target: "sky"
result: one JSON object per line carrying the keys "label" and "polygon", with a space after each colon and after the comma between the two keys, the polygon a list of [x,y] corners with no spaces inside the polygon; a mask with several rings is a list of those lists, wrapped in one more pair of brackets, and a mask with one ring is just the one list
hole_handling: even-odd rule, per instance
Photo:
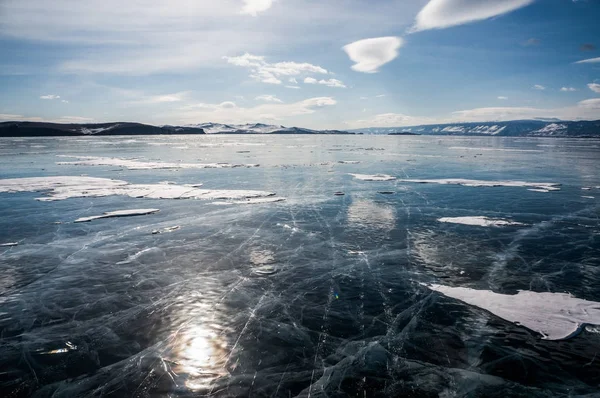
{"label": "sky", "polygon": [[322,129],[349,129],[367,127],[394,127],[426,124],[547,118],[570,120],[600,120],[600,0],[148,0],[0,0],[0,121],[23,120],[74,123],[124,121],[176,125],[212,122],[244,124],[257,122]]}

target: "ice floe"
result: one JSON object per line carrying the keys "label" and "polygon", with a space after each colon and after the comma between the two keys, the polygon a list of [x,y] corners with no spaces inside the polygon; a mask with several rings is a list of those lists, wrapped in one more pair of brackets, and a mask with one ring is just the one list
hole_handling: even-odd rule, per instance
{"label": "ice floe", "polygon": [[57,162],[58,165],[102,166],[107,166],[122,167],[131,170],[166,169],[180,169],[184,168],[189,169],[219,168],[254,167],[258,167],[258,164],[241,164],[219,163],[190,163],[147,161],[136,159],[128,159],[91,156],[56,155],[65,158],[75,158],[78,160],[72,161],[67,161]]}
{"label": "ice floe", "polygon": [[120,210],[108,212],[104,212],[102,215],[91,216],[78,218],[73,222],[77,223],[82,222],[87,222],[99,219],[107,218],[120,217],[125,217],[141,215],[146,215],[155,213],[159,211],[159,209],[130,209],[128,210]]}
{"label": "ice floe", "polygon": [[466,225],[487,227],[492,226],[521,226],[525,224],[504,219],[496,218],[490,218],[483,216],[464,216],[462,217],[445,217],[437,219],[439,222],[448,223],[461,224]]}
{"label": "ice floe", "polygon": [[577,298],[567,293],[559,293],[524,291],[520,291],[515,295],[508,295],[496,293],[488,290],[479,290],[462,287],[455,287],[433,284],[428,286],[432,290],[447,296],[488,311],[501,318],[540,333],[544,339],[553,340],[565,339],[574,335],[585,324],[600,325],[600,303]]}
{"label": "ice floe", "polygon": [[354,174],[350,173],[349,175],[351,175],[355,178],[359,180],[366,181],[389,181],[396,180],[396,177],[384,174],[367,175],[365,174]]}
{"label": "ice floe", "polygon": [[178,199],[237,200],[251,198],[264,198],[274,196],[273,192],[245,190],[220,190],[202,189],[191,186],[167,184],[131,184],[126,181],[84,176],[53,176],[49,177],[31,177],[0,180],[0,192],[14,193],[19,192],[33,192],[46,191],[46,196],[36,199],[42,201],[51,201],[85,197],[101,197],[115,195],[127,196],[137,198],[166,199]]}
{"label": "ice floe", "polygon": [[560,190],[560,183],[536,182],[514,181],[510,180],[504,181],[474,180],[468,179],[400,179],[399,182],[418,183],[425,183],[449,185],[460,185],[472,187],[531,187],[535,189],[549,191],[555,191]]}

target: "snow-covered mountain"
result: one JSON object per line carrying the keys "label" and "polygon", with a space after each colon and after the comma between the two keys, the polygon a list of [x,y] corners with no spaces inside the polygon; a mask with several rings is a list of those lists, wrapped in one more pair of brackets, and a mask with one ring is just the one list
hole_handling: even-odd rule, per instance
{"label": "snow-covered mountain", "polygon": [[461,123],[411,126],[386,128],[379,128],[378,127],[357,129],[352,131],[367,134],[385,134],[410,133],[426,135],[441,135],[506,136],[533,136],[556,137],[600,137],[600,121],[570,121],[548,120],[516,120],[518,121],[495,122]]}
{"label": "snow-covered mountain", "polygon": [[200,128],[207,134],[348,134],[348,132],[336,130],[315,130],[297,127],[287,127],[280,125],[271,125],[259,123],[247,124],[230,124],[212,123],[189,124],[184,126],[188,128]]}

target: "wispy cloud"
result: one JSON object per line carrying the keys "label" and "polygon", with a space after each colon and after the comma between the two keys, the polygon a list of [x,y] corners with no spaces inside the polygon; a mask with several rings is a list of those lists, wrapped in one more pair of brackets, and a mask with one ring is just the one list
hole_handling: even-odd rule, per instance
{"label": "wispy cloud", "polygon": [[408,116],[408,115],[397,113],[385,113],[383,114],[378,114],[370,118],[353,121],[346,123],[350,128],[382,127],[397,127],[427,124],[435,123],[435,120],[429,118]]}
{"label": "wispy cloud", "polygon": [[587,85],[590,89],[591,90],[597,93],[600,93],[600,84],[596,83],[591,83]]}
{"label": "wispy cloud", "polygon": [[260,95],[255,98],[255,100],[268,102],[283,103],[283,101],[275,96],[276,95]]}
{"label": "wispy cloud", "polygon": [[508,97],[504,96],[498,96],[497,99],[500,100],[508,100]]}
{"label": "wispy cloud", "polygon": [[287,85],[283,87],[286,87],[284,88],[293,89],[300,89],[300,87],[299,86]]}
{"label": "wispy cloud", "polygon": [[201,103],[197,104],[191,104],[184,107],[176,114],[171,115],[183,122],[192,123],[197,123],[198,120],[209,120],[217,122],[232,123],[267,122],[286,120],[287,118],[313,114],[319,109],[335,105],[337,103],[335,99],[331,97],[315,97],[292,103],[281,103],[273,102],[262,104],[252,107],[241,107],[232,102],[226,102],[218,104]]}
{"label": "wispy cloud", "polygon": [[53,100],[62,98],[58,95],[50,94],[46,95],[43,95],[39,97],[40,99],[47,100]]}
{"label": "wispy cloud", "polygon": [[537,84],[532,87],[532,88],[536,90],[545,90],[546,88],[546,87],[542,85]]}
{"label": "wispy cloud", "polygon": [[242,14],[248,14],[253,16],[257,16],[261,12],[268,10],[273,4],[275,0],[243,0],[245,4],[242,10]]}
{"label": "wispy cloud", "polygon": [[180,102],[188,99],[190,93],[191,92],[187,91],[169,94],[155,95],[142,95],[140,99],[130,101],[130,103],[141,104],[160,104]]}
{"label": "wispy cloud", "polygon": [[394,59],[398,56],[398,51],[405,41],[399,37],[379,37],[356,41],[345,46],[343,48],[351,60],[355,62],[351,69],[359,72],[370,73],[374,73],[378,72],[378,68]]}
{"label": "wispy cloud", "polygon": [[412,32],[434,29],[441,29],[487,19],[508,13],[531,4],[535,0],[431,0],[417,15],[414,27],[409,31]]}
{"label": "wispy cloud", "polygon": [[600,63],[600,57],[596,57],[598,58],[594,58],[586,59],[575,62],[575,64],[579,64],[596,63]]}
{"label": "wispy cloud", "polygon": [[304,79],[304,83],[307,84],[317,84],[324,85],[329,87],[346,88],[346,87],[342,81],[333,78],[325,80],[325,79],[318,80],[314,78],[310,77],[308,77]]}
{"label": "wispy cloud", "polygon": [[577,91],[577,89],[572,87],[563,87],[559,90],[562,92],[573,92]]}
{"label": "wispy cloud", "polygon": [[326,69],[319,66],[308,63],[284,62],[270,63],[266,61],[264,56],[259,56],[246,53],[244,55],[231,57],[227,56],[223,57],[229,64],[247,68],[251,71],[250,77],[257,81],[270,84],[282,84],[282,77],[297,76],[310,73],[325,74],[329,73]]}

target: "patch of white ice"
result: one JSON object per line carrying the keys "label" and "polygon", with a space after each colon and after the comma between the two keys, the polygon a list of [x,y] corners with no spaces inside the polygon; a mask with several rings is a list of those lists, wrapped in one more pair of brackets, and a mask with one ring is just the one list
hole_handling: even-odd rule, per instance
{"label": "patch of white ice", "polygon": [[484,309],[501,318],[540,333],[544,339],[557,340],[569,338],[577,332],[583,325],[588,324],[596,325],[600,324],[600,303],[577,298],[567,293],[540,293],[529,291],[520,291],[515,295],[498,294],[488,290],[478,290],[461,287],[453,287],[434,284],[427,286],[432,290],[436,291],[444,295],[474,306]]}
{"label": "patch of white ice", "polygon": [[355,178],[359,180],[366,181],[389,181],[396,180],[396,177],[384,174],[367,175],[365,174],[354,174],[350,173],[349,175],[351,175]]}
{"label": "patch of white ice", "polygon": [[220,190],[202,189],[184,185],[146,184],[130,184],[126,181],[103,178],[78,176],[58,176],[54,177],[35,177],[8,179],[0,180],[0,191],[9,193],[47,191],[46,196],[36,199],[42,201],[50,201],[86,197],[101,197],[115,195],[129,196],[136,198],[167,199],[176,199],[237,200],[249,198],[262,198],[274,196],[272,192],[244,190]]}
{"label": "patch of white ice", "polygon": [[502,181],[474,180],[466,179],[401,179],[400,182],[417,183],[427,183],[449,185],[460,185],[472,187],[531,187],[537,189],[549,191],[555,191],[560,190],[559,186],[562,185],[557,183],[545,183],[518,181],[510,181],[512,180]]}
{"label": "patch of white ice", "polygon": [[258,164],[241,164],[219,163],[182,163],[146,161],[135,159],[111,158],[105,157],[58,155],[59,157],[70,158],[76,158],[76,161],[69,161],[57,162],[58,165],[102,166],[122,167],[131,170],[167,169],[196,169],[215,168],[258,167]]}
{"label": "patch of white ice", "polygon": [[4,243],[0,244],[0,247],[10,247],[17,246],[18,244],[18,242],[6,242],[8,243]]}
{"label": "patch of white ice", "polygon": [[437,219],[439,222],[459,224],[475,226],[481,226],[485,227],[494,226],[521,226],[525,225],[525,224],[508,220],[496,218],[490,218],[483,216],[466,216],[462,217],[445,217]]}
{"label": "patch of white ice", "polygon": [[82,222],[87,222],[99,219],[117,217],[127,217],[132,216],[152,214],[158,212],[160,209],[131,209],[127,210],[120,210],[116,211],[106,212],[101,215],[78,218],[73,222],[77,223]]}

